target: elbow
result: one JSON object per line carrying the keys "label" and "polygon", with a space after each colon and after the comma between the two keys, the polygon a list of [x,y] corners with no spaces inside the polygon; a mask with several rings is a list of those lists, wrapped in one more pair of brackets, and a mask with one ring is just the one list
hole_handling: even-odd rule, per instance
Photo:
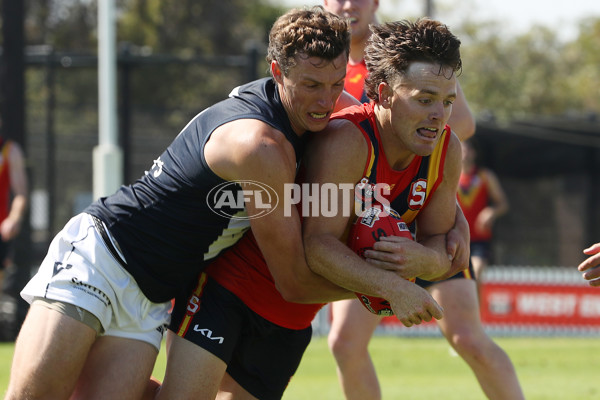
{"label": "elbow", "polygon": [[449,265],[447,269],[444,269],[435,273],[434,274],[424,278],[420,276],[420,280],[421,279],[432,282],[437,282],[446,280],[450,278],[460,272],[468,268],[468,265],[459,266],[455,265]]}
{"label": "elbow", "polygon": [[310,303],[310,287],[302,282],[302,279],[294,278],[296,279],[280,279],[276,281],[275,285],[277,289],[285,301],[292,303]]}
{"label": "elbow", "polygon": [[457,135],[461,141],[465,141],[469,139],[473,136],[474,136],[476,129],[476,124],[474,119],[470,118],[466,118],[462,125],[458,128],[458,132]]}
{"label": "elbow", "polygon": [[311,274],[296,274],[288,279],[280,279],[276,284],[277,288],[284,300],[295,303],[313,303],[318,302],[316,296],[317,294],[314,289],[315,281],[311,278]]}
{"label": "elbow", "polygon": [[298,284],[291,284],[285,285],[277,285],[278,290],[285,301],[295,303],[314,303],[314,301],[310,296],[310,292]]}

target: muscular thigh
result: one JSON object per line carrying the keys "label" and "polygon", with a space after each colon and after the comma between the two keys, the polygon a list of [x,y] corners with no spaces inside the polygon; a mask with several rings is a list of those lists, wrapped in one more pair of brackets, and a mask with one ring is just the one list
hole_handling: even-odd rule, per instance
{"label": "muscular thigh", "polygon": [[[87,325],[53,309],[37,304],[32,305],[20,331],[16,344],[11,374],[11,390],[18,392],[25,388],[35,394],[38,388],[52,391],[57,397],[66,396],[71,392],[84,365],[89,352],[96,338],[96,332]],[[39,356],[44,353],[44,357]]]}
{"label": "muscular thigh", "polygon": [[444,309],[444,318],[438,321],[438,323],[444,333],[449,332],[457,332],[466,329],[470,329],[474,326],[480,325],[480,316],[476,282],[469,279],[454,279],[441,282],[430,287],[428,289],[434,298]]}
{"label": "muscular thigh", "polygon": [[73,399],[89,400],[100,399],[139,399],[147,386],[158,352],[154,346],[147,342],[133,339],[111,336],[101,336],[94,342],[77,385]]}

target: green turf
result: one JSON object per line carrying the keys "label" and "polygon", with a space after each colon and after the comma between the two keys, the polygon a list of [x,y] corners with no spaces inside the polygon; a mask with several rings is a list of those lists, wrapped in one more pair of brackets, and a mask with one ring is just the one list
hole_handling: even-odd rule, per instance
{"label": "green turf", "polygon": [[4,393],[8,385],[9,374],[12,356],[14,349],[14,343],[0,343],[0,396],[4,397]]}
{"label": "green turf", "polygon": [[[478,400],[485,399],[472,373],[460,357],[452,355],[445,340],[440,338],[413,338],[375,337],[370,348],[375,362],[382,388],[384,400],[391,399],[429,400],[433,399],[456,400]],[[600,400],[600,338],[495,338],[496,342],[501,345],[513,360],[527,399],[532,400]],[[336,376],[334,361],[327,348],[325,337],[313,339],[297,372],[284,396],[284,400],[343,400]],[[4,343],[0,347],[0,393],[4,392],[7,384],[13,345]],[[165,366],[164,345],[154,371],[155,377],[162,378]]]}
{"label": "green turf", "polygon": [[[428,400],[432,399],[457,400],[485,399],[471,371],[460,357],[452,354],[446,340],[439,338],[419,339],[411,338],[379,337],[372,341],[370,349],[377,369],[382,388],[383,399],[395,399]],[[564,338],[497,338],[496,342],[505,349],[514,362],[527,399],[532,400],[585,400],[600,399],[600,382],[598,378],[600,371],[600,339]],[[342,400],[342,396],[336,380],[332,358],[328,352],[325,339],[319,338],[312,342],[297,373],[284,396],[285,400],[315,399]]]}

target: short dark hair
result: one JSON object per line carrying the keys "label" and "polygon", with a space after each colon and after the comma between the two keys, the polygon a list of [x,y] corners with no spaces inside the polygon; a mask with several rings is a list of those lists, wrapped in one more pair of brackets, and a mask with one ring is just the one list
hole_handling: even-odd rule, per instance
{"label": "short dark hair", "polygon": [[442,68],[449,68],[456,72],[460,71],[462,67],[460,52],[460,40],[450,32],[449,28],[441,22],[426,18],[411,22],[407,20],[370,26],[372,32],[365,50],[365,61],[368,71],[368,75],[365,81],[365,90],[368,97],[376,102],[379,101],[377,88],[380,82],[390,83],[397,74],[405,74],[411,62],[418,62],[439,63],[441,72]]}
{"label": "short dark hair", "polygon": [[348,23],[343,19],[334,14],[324,10],[323,6],[315,6],[311,8],[297,9],[291,10],[277,19],[270,32],[267,59],[269,63],[274,60],[278,62],[284,75],[287,75],[290,68],[296,65],[296,56],[301,54],[307,57],[318,57],[328,61],[333,60],[345,53],[347,59],[349,55],[351,38]]}

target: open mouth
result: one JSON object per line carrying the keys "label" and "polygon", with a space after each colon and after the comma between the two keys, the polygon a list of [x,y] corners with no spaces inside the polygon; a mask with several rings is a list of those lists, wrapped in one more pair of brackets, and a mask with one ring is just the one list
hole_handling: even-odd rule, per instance
{"label": "open mouth", "polygon": [[438,129],[434,128],[420,128],[416,131],[419,135],[428,139],[435,139],[437,136]]}
{"label": "open mouth", "polygon": [[323,119],[327,118],[329,113],[316,113],[312,112],[308,114],[315,119]]}

